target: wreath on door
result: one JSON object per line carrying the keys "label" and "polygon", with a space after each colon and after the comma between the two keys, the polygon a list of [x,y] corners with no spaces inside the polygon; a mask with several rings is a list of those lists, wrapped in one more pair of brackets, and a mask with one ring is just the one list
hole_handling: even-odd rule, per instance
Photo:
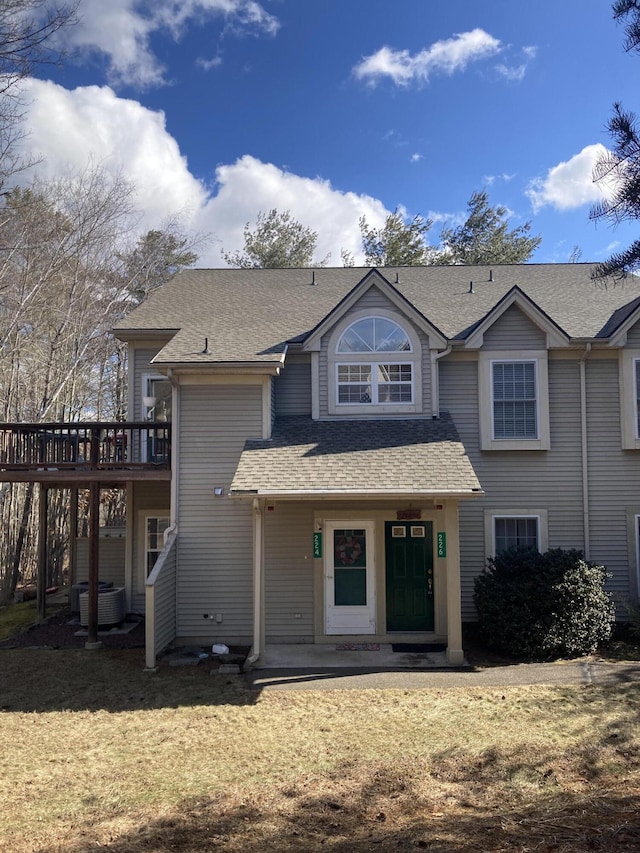
{"label": "wreath on door", "polygon": [[362,554],[362,548],[358,539],[352,536],[344,537],[337,546],[335,551],[336,559],[343,565],[352,565],[358,561]]}

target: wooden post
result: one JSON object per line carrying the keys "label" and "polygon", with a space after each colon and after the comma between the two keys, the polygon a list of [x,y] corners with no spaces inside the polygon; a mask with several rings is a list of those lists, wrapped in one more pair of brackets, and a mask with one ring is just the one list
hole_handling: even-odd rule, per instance
{"label": "wooden post", "polygon": [[100,483],[92,481],[90,485],[89,549],[88,598],[88,637],[84,648],[91,649],[99,649],[103,644],[98,641],[98,593],[99,571],[99,523],[100,501]]}
{"label": "wooden post", "polygon": [[37,585],[36,599],[37,607],[37,622],[44,622],[46,619],[46,585],[47,569],[48,501],[48,489],[46,485],[42,483],[40,484],[39,505],[39,527],[38,550]]}
{"label": "wooden post", "polygon": [[69,555],[69,573],[68,577],[69,595],[69,601],[71,601],[71,596],[72,586],[76,583],[77,577],[77,564],[76,543],[78,532],[78,505],[79,501],[78,496],[79,490],[76,485],[71,489],[70,504],[70,512],[69,535],[70,542]]}

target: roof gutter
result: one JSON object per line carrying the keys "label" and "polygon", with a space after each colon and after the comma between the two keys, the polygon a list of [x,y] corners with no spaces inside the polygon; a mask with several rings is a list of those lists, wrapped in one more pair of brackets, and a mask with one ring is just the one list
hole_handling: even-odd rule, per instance
{"label": "roof gutter", "polygon": [[292,500],[347,500],[393,498],[397,500],[423,500],[456,499],[461,500],[479,497],[484,495],[482,488],[464,490],[438,490],[419,492],[409,492],[401,490],[393,490],[367,489],[355,491],[321,490],[281,490],[277,489],[253,490],[232,490],[228,493],[230,498],[240,500],[256,499],[260,497],[264,498]]}

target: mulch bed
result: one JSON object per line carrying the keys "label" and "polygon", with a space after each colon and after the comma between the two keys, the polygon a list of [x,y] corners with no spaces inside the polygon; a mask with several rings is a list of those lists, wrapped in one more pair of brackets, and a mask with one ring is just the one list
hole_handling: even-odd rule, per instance
{"label": "mulch bed", "polygon": [[[40,625],[33,625],[9,638],[0,642],[0,649],[7,648],[41,648],[64,649],[85,648],[86,636],[75,636],[75,632],[79,629],[78,624],[69,624],[72,616],[68,610],[63,610],[53,615],[44,623]],[[99,637],[105,648],[118,649],[144,648],[145,641],[144,620],[129,633],[101,635]]]}

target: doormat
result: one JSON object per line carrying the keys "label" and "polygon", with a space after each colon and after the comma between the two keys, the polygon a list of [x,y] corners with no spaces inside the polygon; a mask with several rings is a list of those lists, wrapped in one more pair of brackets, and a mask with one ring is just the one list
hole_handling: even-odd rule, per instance
{"label": "doormat", "polygon": [[393,643],[392,648],[393,652],[413,653],[434,652],[441,652],[446,651],[446,644],[436,643]]}
{"label": "doormat", "polygon": [[380,643],[340,643],[336,645],[336,651],[380,651]]}

